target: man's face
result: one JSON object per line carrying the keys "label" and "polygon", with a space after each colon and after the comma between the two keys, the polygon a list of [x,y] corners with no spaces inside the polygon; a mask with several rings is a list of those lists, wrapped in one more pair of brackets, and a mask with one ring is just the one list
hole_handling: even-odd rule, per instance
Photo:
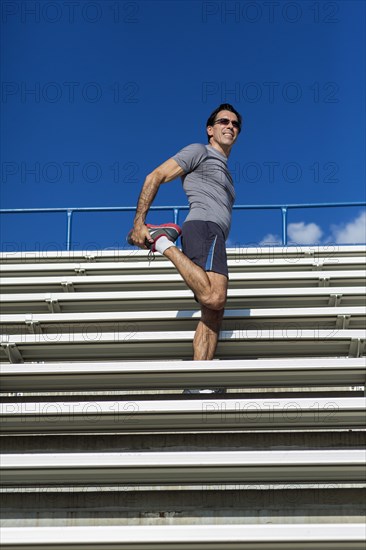
{"label": "man's face", "polygon": [[224,110],[219,112],[216,116],[214,124],[212,126],[208,126],[207,129],[209,136],[212,136],[211,145],[214,141],[224,149],[231,148],[237,138],[239,134],[238,120],[236,115],[230,111]]}

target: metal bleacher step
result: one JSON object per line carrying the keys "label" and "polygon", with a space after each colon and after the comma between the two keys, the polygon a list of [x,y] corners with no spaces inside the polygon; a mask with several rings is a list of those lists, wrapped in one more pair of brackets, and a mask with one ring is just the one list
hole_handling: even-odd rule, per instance
{"label": "metal bleacher step", "polygon": [[[164,310],[162,311],[144,311],[55,313],[5,314],[1,316],[0,325],[2,334],[21,333],[41,333],[99,331],[124,331],[132,328],[132,323],[137,331],[165,331],[173,329],[180,330],[194,330],[202,313],[198,310]],[[222,326],[224,330],[257,328],[258,329],[312,328],[316,326],[320,328],[363,328],[366,323],[366,308],[361,306],[352,307],[287,308],[268,308],[226,309]]]}
{"label": "metal bleacher step", "polygon": [[[66,291],[71,292],[116,291],[122,289],[126,291],[143,291],[147,288],[154,290],[164,289],[169,290],[177,290],[187,288],[183,279],[178,273],[166,274],[156,274],[145,273],[136,275],[84,275],[41,277],[4,277],[1,281],[3,293],[27,293],[43,291],[48,292],[63,292],[63,287],[67,287]],[[230,289],[238,288],[242,289],[253,288],[278,288],[317,287],[328,286],[332,287],[349,286],[366,286],[366,270],[337,271],[266,272],[230,273]]]}
{"label": "metal bleacher step", "polygon": [[[293,245],[289,246],[268,246],[254,247],[239,246],[227,249],[228,259],[245,263],[250,262],[254,263],[262,260],[272,262],[278,258],[293,263],[306,259],[316,262],[323,259],[335,263],[341,258],[349,258],[356,257],[365,260],[365,245],[314,245],[310,246],[304,245],[298,246]],[[55,263],[59,264],[73,262],[140,262],[147,263],[147,251],[134,248],[121,249],[116,248],[109,249],[88,250],[26,251],[17,251],[1,252],[0,257],[2,265],[13,264]],[[157,254],[154,263],[159,262],[165,263],[166,259]]]}
{"label": "metal bleacher step", "polygon": [[[214,361],[192,361],[192,340],[200,315],[199,306],[171,263],[159,255],[149,264],[146,251],[132,249],[38,252],[11,252],[0,254],[2,280],[0,374],[2,404],[0,408],[2,454],[1,458],[2,546],[6,550],[361,550],[366,544],[364,522],[366,401],[363,395],[366,378],[365,345],[366,299],[365,246],[252,247],[228,249],[229,295]],[[226,388],[226,394],[184,394],[184,388]]]}
{"label": "metal bleacher step", "polygon": [[[1,265],[0,272],[4,277],[50,277],[54,275],[60,276],[91,275],[95,276],[114,275],[138,275],[145,271],[151,275],[176,273],[174,266],[169,262],[163,259],[149,263],[145,260],[136,261],[132,258],[127,258],[110,261],[84,261],[54,262],[50,263],[40,262],[38,257],[33,260],[39,263],[5,263]],[[332,271],[365,270],[365,259],[359,256],[351,257],[346,256],[334,258],[320,257],[315,259],[311,257],[285,258],[261,258],[252,259],[240,256],[228,256],[228,266],[231,273],[241,272],[246,273],[254,272],[309,271],[315,270],[326,271]]]}
{"label": "metal bleacher step", "polygon": [[364,550],[365,538],[363,523],[342,523],[338,522],[327,523],[300,523],[296,522],[269,524],[263,523],[256,525],[236,525],[230,522],[226,524],[218,525],[211,523],[204,525],[131,525],[123,526],[110,524],[98,526],[93,525],[64,527],[40,527],[4,528],[1,533],[2,546],[3,550],[28,550],[37,548],[37,550],[79,550],[87,548],[91,550],[167,550],[311,550]]}
{"label": "metal bleacher step", "polygon": [[[27,361],[39,361],[81,359],[91,360],[116,359],[160,359],[191,358],[194,331],[146,332],[138,332],[133,327],[127,332],[94,332],[59,334],[19,334],[3,335],[1,345],[1,359],[16,363]],[[340,356],[359,357],[365,354],[365,331],[361,329],[320,329],[316,327],[314,329],[258,330],[229,330],[220,332],[217,350],[217,357],[252,357],[307,356]]]}
{"label": "metal bleacher step", "polygon": [[172,399],[159,401],[135,400],[124,401],[120,399],[108,400],[88,399],[73,401],[57,398],[46,401],[23,401],[19,396],[15,401],[2,404],[0,408],[1,434],[5,434],[90,433],[131,433],[166,433],[238,430],[268,430],[275,431],[281,429],[299,430],[304,429],[362,429],[366,424],[366,399],[357,397],[339,398],[301,398],[253,399],[225,399],[217,397],[213,400],[208,396],[200,395],[200,399],[192,401]]}
{"label": "metal bleacher step", "polygon": [[145,485],[171,483],[187,484],[196,483],[243,483],[276,482],[296,483],[305,482],[365,482],[365,451],[358,449],[338,449],[322,450],[289,451],[207,451],[182,453],[178,452],[147,452],[105,453],[101,452],[67,453],[4,454],[0,466],[3,487],[83,485],[92,484],[96,485],[133,484]]}
{"label": "metal bleacher step", "polygon": [[[17,294],[3,294],[0,298],[1,309],[3,314],[18,313],[64,312],[107,311],[128,311],[135,310],[140,311],[174,309],[187,310],[197,307],[192,291],[188,290],[126,291],[39,293]],[[282,288],[248,289],[228,289],[228,297],[227,308],[276,307],[306,307],[339,306],[350,307],[364,306],[366,302],[366,287],[343,287]]]}
{"label": "metal bleacher step", "polygon": [[232,388],[255,387],[259,388],[313,386],[363,386],[366,381],[366,364],[364,358],[332,357],[326,358],[322,357],[300,358],[289,358],[274,359],[251,359],[200,361],[138,361],[124,362],[120,361],[108,362],[68,362],[0,364],[0,378],[2,392],[26,392],[45,391],[49,392],[70,391],[93,391],[166,388],[175,389],[201,387],[228,387]]}

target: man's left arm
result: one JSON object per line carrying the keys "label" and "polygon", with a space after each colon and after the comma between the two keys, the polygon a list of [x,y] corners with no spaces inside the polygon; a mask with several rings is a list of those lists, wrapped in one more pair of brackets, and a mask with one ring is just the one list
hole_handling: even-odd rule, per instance
{"label": "man's left arm", "polygon": [[150,173],[146,178],[139,197],[134,222],[133,232],[131,236],[133,243],[141,248],[146,248],[145,243],[145,239],[152,241],[151,237],[145,223],[146,216],[161,184],[169,182],[183,175],[184,171],[173,158],[170,158]]}

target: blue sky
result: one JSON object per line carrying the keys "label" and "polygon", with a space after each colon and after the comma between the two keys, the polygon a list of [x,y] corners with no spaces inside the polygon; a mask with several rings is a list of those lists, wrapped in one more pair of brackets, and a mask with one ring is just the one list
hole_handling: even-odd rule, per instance
{"label": "blue sky", "polygon": [[[241,1],[161,0],[155,1],[81,0],[77,1],[2,1],[2,71],[1,208],[50,208],[135,206],[145,175],[189,143],[206,142],[205,123],[210,112],[221,102],[231,102],[242,114],[245,125],[229,159],[236,187],[237,205],[311,203],[365,201],[365,1],[357,0],[329,2],[306,0],[267,2],[263,0]],[[301,244],[335,244],[365,242],[365,213],[362,207],[325,209],[298,209],[289,211],[289,241]],[[65,249],[66,214],[2,214],[2,250]],[[131,226],[133,213],[75,213],[72,240],[77,249],[125,247],[125,235]],[[278,242],[281,234],[281,211],[235,211],[229,245],[234,246]],[[187,203],[179,179],[162,186],[154,205],[183,205]],[[168,213],[152,213],[147,220],[154,223],[173,220]]]}

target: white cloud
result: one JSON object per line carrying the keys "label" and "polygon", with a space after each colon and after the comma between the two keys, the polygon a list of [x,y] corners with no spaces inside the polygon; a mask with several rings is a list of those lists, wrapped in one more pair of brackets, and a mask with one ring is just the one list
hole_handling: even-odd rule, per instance
{"label": "white cloud", "polygon": [[288,225],[288,234],[289,238],[293,243],[300,244],[315,244],[320,242],[323,232],[321,228],[317,224],[313,223],[297,222],[299,223],[292,223]]}
{"label": "white cloud", "polygon": [[[287,228],[288,240],[288,244],[301,244],[305,245],[322,244],[364,244],[366,241],[366,212],[362,212],[358,217],[347,223],[334,224],[330,226],[327,236],[324,236],[324,232],[320,226],[313,222],[308,223],[302,222],[294,223],[290,223]],[[269,233],[259,242],[260,246],[281,245],[283,241],[279,235]]]}
{"label": "white cloud", "polygon": [[280,245],[282,244],[282,240],[279,235],[269,234],[268,234],[260,241],[259,245],[262,246],[276,245]]}
{"label": "white cloud", "polygon": [[[301,222],[297,223],[290,223],[287,228],[288,244],[312,244],[319,243],[323,233],[322,229],[317,224],[313,223],[306,224],[305,222]],[[269,233],[258,243],[262,246],[277,245],[282,245],[282,238],[278,235]]]}
{"label": "white cloud", "polygon": [[352,221],[348,223],[343,223],[331,226],[331,232],[332,234],[331,239],[334,243],[339,244],[362,244],[366,242],[366,212],[362,212],[357,218]]}

